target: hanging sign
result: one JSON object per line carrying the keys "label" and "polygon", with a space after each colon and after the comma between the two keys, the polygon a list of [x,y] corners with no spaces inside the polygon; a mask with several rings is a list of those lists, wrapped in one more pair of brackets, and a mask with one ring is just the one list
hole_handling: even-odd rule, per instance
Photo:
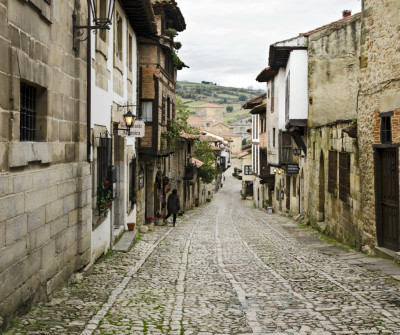
{"label": "hanging sign", "polygon": [[299,174],[299,165],[297,164],[287,164],[286,167],[286,173],[289,174]]}
{"label": "hanging sign", "polygon": [[130,137],[135,137],[140,138],[144,137],[145,133],[145,122],[140,120],[136,120],[130,129],[130,135],[128,135],[128,130],[126,129],[125,131],[126,126],[124,120],[123,120],[119,122],[118,127],[119,128],[118,133],[119,136]]}

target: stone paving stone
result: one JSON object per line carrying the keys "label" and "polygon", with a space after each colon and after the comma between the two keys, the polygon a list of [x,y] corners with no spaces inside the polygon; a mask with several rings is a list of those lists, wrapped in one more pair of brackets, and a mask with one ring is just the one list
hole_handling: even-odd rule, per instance
{"label": "stone paving stone", "polygon": [[253,209],[251,201],[240,200],[240,183],[227,174],[225,185],[216,195],[211,203],[188,212],[178,220],[177,227],[169,231],[170,227],[156,227],[154,231],[147,234],[126,254],[113,253],[95,263],[93,274],[80,278],[73,284],[56,293],[49,302],[40,304],[27,315],[16,320],[15,326],[4,334],[96,334],[175,334],[179,335],[258,334],[400,334],[400,284],[395,278],[399,273],[394,265],[353,252],[348,252],[319,239],[317,234],[299,226],[292,220]]}

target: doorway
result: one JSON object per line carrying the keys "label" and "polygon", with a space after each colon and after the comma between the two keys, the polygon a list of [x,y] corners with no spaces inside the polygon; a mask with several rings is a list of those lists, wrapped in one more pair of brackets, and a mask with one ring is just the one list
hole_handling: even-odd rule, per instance
{"label": "doorway", "polygon": [[396,251],[400,251],[399,238],[399,180],[398,176],[399,172],[398,167],[399,162],[398,157],[398,148],[390,145],[385,145],[374,149],[375,171],[376,224],[378,245]]}

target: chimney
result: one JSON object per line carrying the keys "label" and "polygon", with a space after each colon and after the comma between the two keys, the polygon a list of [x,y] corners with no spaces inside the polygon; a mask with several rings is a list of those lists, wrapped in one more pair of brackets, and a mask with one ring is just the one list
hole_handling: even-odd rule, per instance
{"label": "chimney", "polygon": [[344,10],[342,11],[343,17],[344,18],[351,16],[351,12],[352,14],[351,10]]}

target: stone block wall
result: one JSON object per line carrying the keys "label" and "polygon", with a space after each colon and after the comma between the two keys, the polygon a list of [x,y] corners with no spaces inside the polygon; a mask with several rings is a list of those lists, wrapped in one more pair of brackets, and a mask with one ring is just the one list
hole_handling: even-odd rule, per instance
{"label": "stone block wall", "polygon": [[361,204],[363,219],[364,243],[372,247],[377,244],[376,232],[374,167],[373,144],[381,143],[378,132],[380,125],[379,113],[394,111],[392,130],[393,143],[399,143],[398,114],[400,107],[399,93],[400,89],[400,57],[398,51],[398,32],[400,28],[400,3],[395,0],[363,0],[360,58],[360,76],[359,81],[360,85],[358,115],[358,119],[361,178],[362,195]]}
{"label": "stone block wall", "polygon": [[[64,20],[66,13],[72,13],[75,4],[73,0],[47,2],[30,0],[0,1],[0,58],[5,61],[0,62],[0,260],[0,315],[5,321],[2,327],[8,326],[14,315],[22,312],[37,300],[42,299],[68,281],[74,271],[83,267],[90,261],[91,186],[89,165],[86,161],[86,57],[84,44],[80,44],[80,51],[76,54],[72,49],[72,28],[70,22]],[[20,85],[22,81],[36,87],[37,113],[37,141],[20,141]],[[79,22],[85,22],[87,10],[85,1],[77,1]]]}
{"label": "stone block wall", "polygon": [[[359,157],[359,152],[357,139],[350,138],[346,133],[342,134],[342,130],[348,127],[350,123],[341,123],[334,125],[309,129],[308,148],[308,186],[306,193],[308,197],[308,204],[306,213],[308,218],[314,225],[325,233],[346,244],[356,248],[360,248],[364,245],[363,238],[363,218],[361,210],[361,191]],[[329,150],[340,152],[346,152],[350,154],[350,192],[347,202],[342,201],[339,197],[339,157],[338,160],[336,173],[337,179],[334,195],[328,192],[329,164]]]}

